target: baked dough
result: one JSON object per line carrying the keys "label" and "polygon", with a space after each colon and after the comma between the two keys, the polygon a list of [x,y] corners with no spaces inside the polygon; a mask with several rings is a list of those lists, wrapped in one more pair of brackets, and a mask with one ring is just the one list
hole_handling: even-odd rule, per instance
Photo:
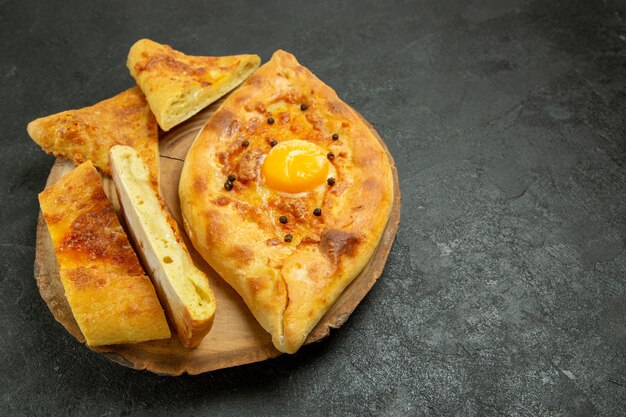
{"label": "baked dough", "polygon": [[92,346],[138,342],[171,337],[168,325],[151,281],[145,274],[104,192],[99,174],[88,160],[64,176],[56,183],[46,188],[39,196],[40,205],[50,233],[58,263],[61,280],[72,312],[88,344]]}
{"label": "baked dough", "polygon": [[158,128],[144,95],[138,87],[133,87],[113,97],[100,102],[92,106],[76,110],[70,110],[37,119],[29,123],[27,129],[30,136],[44,151],[55,156],[69,159],[77,165],[89,160],[105,174],[111,175],[108,153],[111,147],[117,145],[129,145],[138,151],[150,171],[150,180],[154,188],[158,189],[159,162],[158,145]]}
{"label": "baked dough", "polygon": [[[297,62],[294,55],[278,50],[270,61],[257,70],[245,83],[228,97],[208,121],[190,149],[181,174],[179,192],[185,228],[195,247],[205,259],[242,297],[260,324],[271,334],[274,345],[282,352],[294,353],[303,343],[309,333],[342,292],[367,264],[381,237],[389,217],[393,200],[392,173],[388,158],[370,127],[357,113],[337,97],[335,92]],[[267,166],[271,154],[287,146],[299,148],[299,153],[309,152],[308,148],[317,149],[324,155],[329,152],[330,167],[321,170],[322,163],[312,150],[306,167],[317,165],[314,175],[301,170],[301,174],[310,179],[321,173],[323,182],[304,192],[289,192],[289,187],[298,188],[298,175],[286,182],[274,181],[273,176],[280,177],[282,169],[300,168],[286,160],[285,165]],[[226,180],[232,173],[234,181]]]}
{"label": "baked dough", "polygon": [[129,51],[127,66],[139,86],[145,94],[160,127],[165,131],[186,120],[236,87],[258,68],[261,58],[256,55],[241,55],[217,57],[199,56],[189,56],[173,49],[169,46],[157,43],[148,39],[143,39],[136,42]]}
{"label": "baked dough", "polygon": [[133,148],[126,146],[114,146],[110,152],[110,156],[114,182],[129,232],[146,267],[157,289],[160,299],[165,307],[171,322],[175,325],[182,344],[187,347],[197,347],[211,328],[216,307],[215,298],[204,273],[196,268],[179,233],[177,224],[170,215],[164,203],[149,183],[147,171],[139,155]]}

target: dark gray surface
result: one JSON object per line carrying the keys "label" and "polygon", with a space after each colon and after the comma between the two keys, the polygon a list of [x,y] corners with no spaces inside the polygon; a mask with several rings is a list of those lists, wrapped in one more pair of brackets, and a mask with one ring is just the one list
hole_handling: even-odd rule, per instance
{"label": "dark gray surface", "polygon": [[[1,150],[0,185],[1,196],[0,365],[0,415],[188,416],[207,415],[519,415],[626,416],[626,145],[626,8],[623,2],[486,0],[418,2],[283,2],[261,6],[252,1],[174,2],[120,1],[97,5],[86,2],[0,1]],[[124,65],[129,46],[140,37],[149,37],[191,54],[259,53],[265,61],[277,47],[289,50],[376,126],[396,159],[403,193],[402,222],[383,276],[343,328],[323,342],[267,362],[191,377],[167,378],[123,368],[84,348],[56,323],[39,295],[33,276],[37,199],[53,161],[29,140],[24,127],[32,118],[87,105],[113,95],[133,84]]]}

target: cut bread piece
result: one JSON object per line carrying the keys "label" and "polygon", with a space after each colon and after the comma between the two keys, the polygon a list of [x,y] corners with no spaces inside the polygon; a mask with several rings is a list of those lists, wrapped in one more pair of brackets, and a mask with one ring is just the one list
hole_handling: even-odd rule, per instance
{"label": "cut bread piece", "polygon": [[188,56],[165,45],[147,39],[143,39],[136,42],[129,51],[127,66],[131,74],[144,93],[160,127],[165,131],[186,120],[236,87],[258,68],[261,58],[256,55],[240,55],[216,57],[202,56]]}
{"label": "cut bread piece", "polygon": [[144,272],[114,212],[112,204],[106,197],[100,177],[91,161],[87,161],[44,190],[39,196],[40,205],[50,233],[59,268],[60,277],[68,303],[83,335],[90,346],[143,342],[149,340],[169,338],[171,334],[163,311],[153,285]]}
{"label": "cut bread piece", "polygon": [[150,186],[148,172],[139,155],[133,148],[126,146],[114,146],[110,152],[110,158],[114,181],[129,231],[155,285],[160,298],[176,330],[183,345],[187,347],[197,347],[211,328],[216,307],[215,299],[205,274],[196,268],[178,230],[178,226],[167,210],[163,201]]}
{"label": "cut bread piece", "polygon": [[158,189],[159,162],[158,145],[158,131],[157,124],[144,95],[138,87],[133,87],[115,96],[88,107],[66,111],[37,119],[29,123],[27,127],[28,134],[44,151],[58,157],[68,158],[77,165],[89,160],[105,174],[111,175],[108,152],[110,148],[116,145],[128,145],[136,149],[149,169],[151,182],[154,188]]}

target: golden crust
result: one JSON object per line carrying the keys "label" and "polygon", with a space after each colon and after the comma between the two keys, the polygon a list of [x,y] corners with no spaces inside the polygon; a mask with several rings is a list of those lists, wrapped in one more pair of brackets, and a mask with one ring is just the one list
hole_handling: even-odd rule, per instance
{"label": "golden crust", "polygon": [[160,127],[165,131],[189,118],[233,89],[249,76],[260,65],[260,58],[256,55],[242,55],[218,57],[196,56],[188,56],[165,45],[147,39],[143,39],[136,42],[129,51],[127,66],[131,74],[145,94]]}
{"label": "golden crust", "polygon": [[62,178],[55,184],[46,188],[39,196],[40,205],[50,233],[57,258],[63,287],[74,316],[88,344],[93,346],[124,343],[133,343],[170,337],[170,330],[150,279],[146,276],[103,190],[101,180],[92,163],[87,161]]}
{"label": "golden crust", "polygon": [[77,165],[89,160],[105,174],[112,175],[108,156],[109,149],[116,145],[129,145],[138,151],[150,172],[151,182],[155,189],[158,189],[158,156],[158,128],[144,95],[138,87],[133,87],[111,98],[102,101],[94,105],[80,109],[66,111],[31,121],[28,125],[27,130],[31,138],[45,151],[55,156],[69,159]]}
{"label": "golden crust", "polygon": [[[194,245],[211,266],[241,295],[259,322],[272,336],[275,347],[284,352],[296,352],[315,325],[345,288],[365,266],[382,236],[393,202],[392,172],[387,156],[368,125],[327,86],[286,52],[278,50],[270,61],[257,70],[240,88],[229,96],[206,124],[187,155],[181,178],[179,191],[185,227]],[[333,166],[336,173],[336,185],[324,189],[321,195],[315,192],[287,197],[267,190],[259,176],[260,158],[268,152],[272,140],[281,141],[296,138],[309,141],[334,154]],[[234,172],[238,178],[230,192],[223,188],[225,177]],[[316,206],[322,209],[322,217],[316,217],[311,213]],[[287,244],[282,237],[287,233],[293,234],[293,241]],[[283,225],[276,220],[286,214],[290,221]],[[272,125],[266,122],[268,116],[276,120]],[[339,140],[331,140],[334,133],[339,134]],[[304,103],[308,106],[303,112],[299,106]],[[250,146],[240,146],[245,139]]]}

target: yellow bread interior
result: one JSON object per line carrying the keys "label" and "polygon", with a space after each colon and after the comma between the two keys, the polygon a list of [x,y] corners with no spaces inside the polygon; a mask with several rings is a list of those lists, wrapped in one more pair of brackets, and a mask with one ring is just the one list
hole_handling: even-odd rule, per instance
{"label": "yellow bread interior", "polygon": [[190,118],[212,103],[216,101],[240,84],[251,74],[258,68],[258,63],[252,63],[244,67],[239,74],[228,80],[225,80],[215,85],[213,89],[206,89],[199,85],[189,86],[187,91],[178,93],[171,96],[165,109],[158,113],[159,114],[158,121],[163,130],[166,131]]}
{"label": "yellow bread interior", "polygon": [[217,57],[191,56],[175,50],[169,46],[146,39],[140,39],[129,49],[127,64],[130,73],[144,93],[160,127],[166,131],[188,119],[238,86],[259,67],[260,57],[256,55],[238,55]]}
{"label": "yellow bread interior", "polygon": [[148,172],[139,155],[133,148],[126,146],[115,146],[110,150],[110,155],[113,177],[128,227],[146,267],[158,291],[159,296],[176,328],[182,343],[188,347],[196,347],[211,328],[216,306],[215,299],[205,274],[196,268],[178,231],[178,227],[167,211],[165,204],[150,185]]}

